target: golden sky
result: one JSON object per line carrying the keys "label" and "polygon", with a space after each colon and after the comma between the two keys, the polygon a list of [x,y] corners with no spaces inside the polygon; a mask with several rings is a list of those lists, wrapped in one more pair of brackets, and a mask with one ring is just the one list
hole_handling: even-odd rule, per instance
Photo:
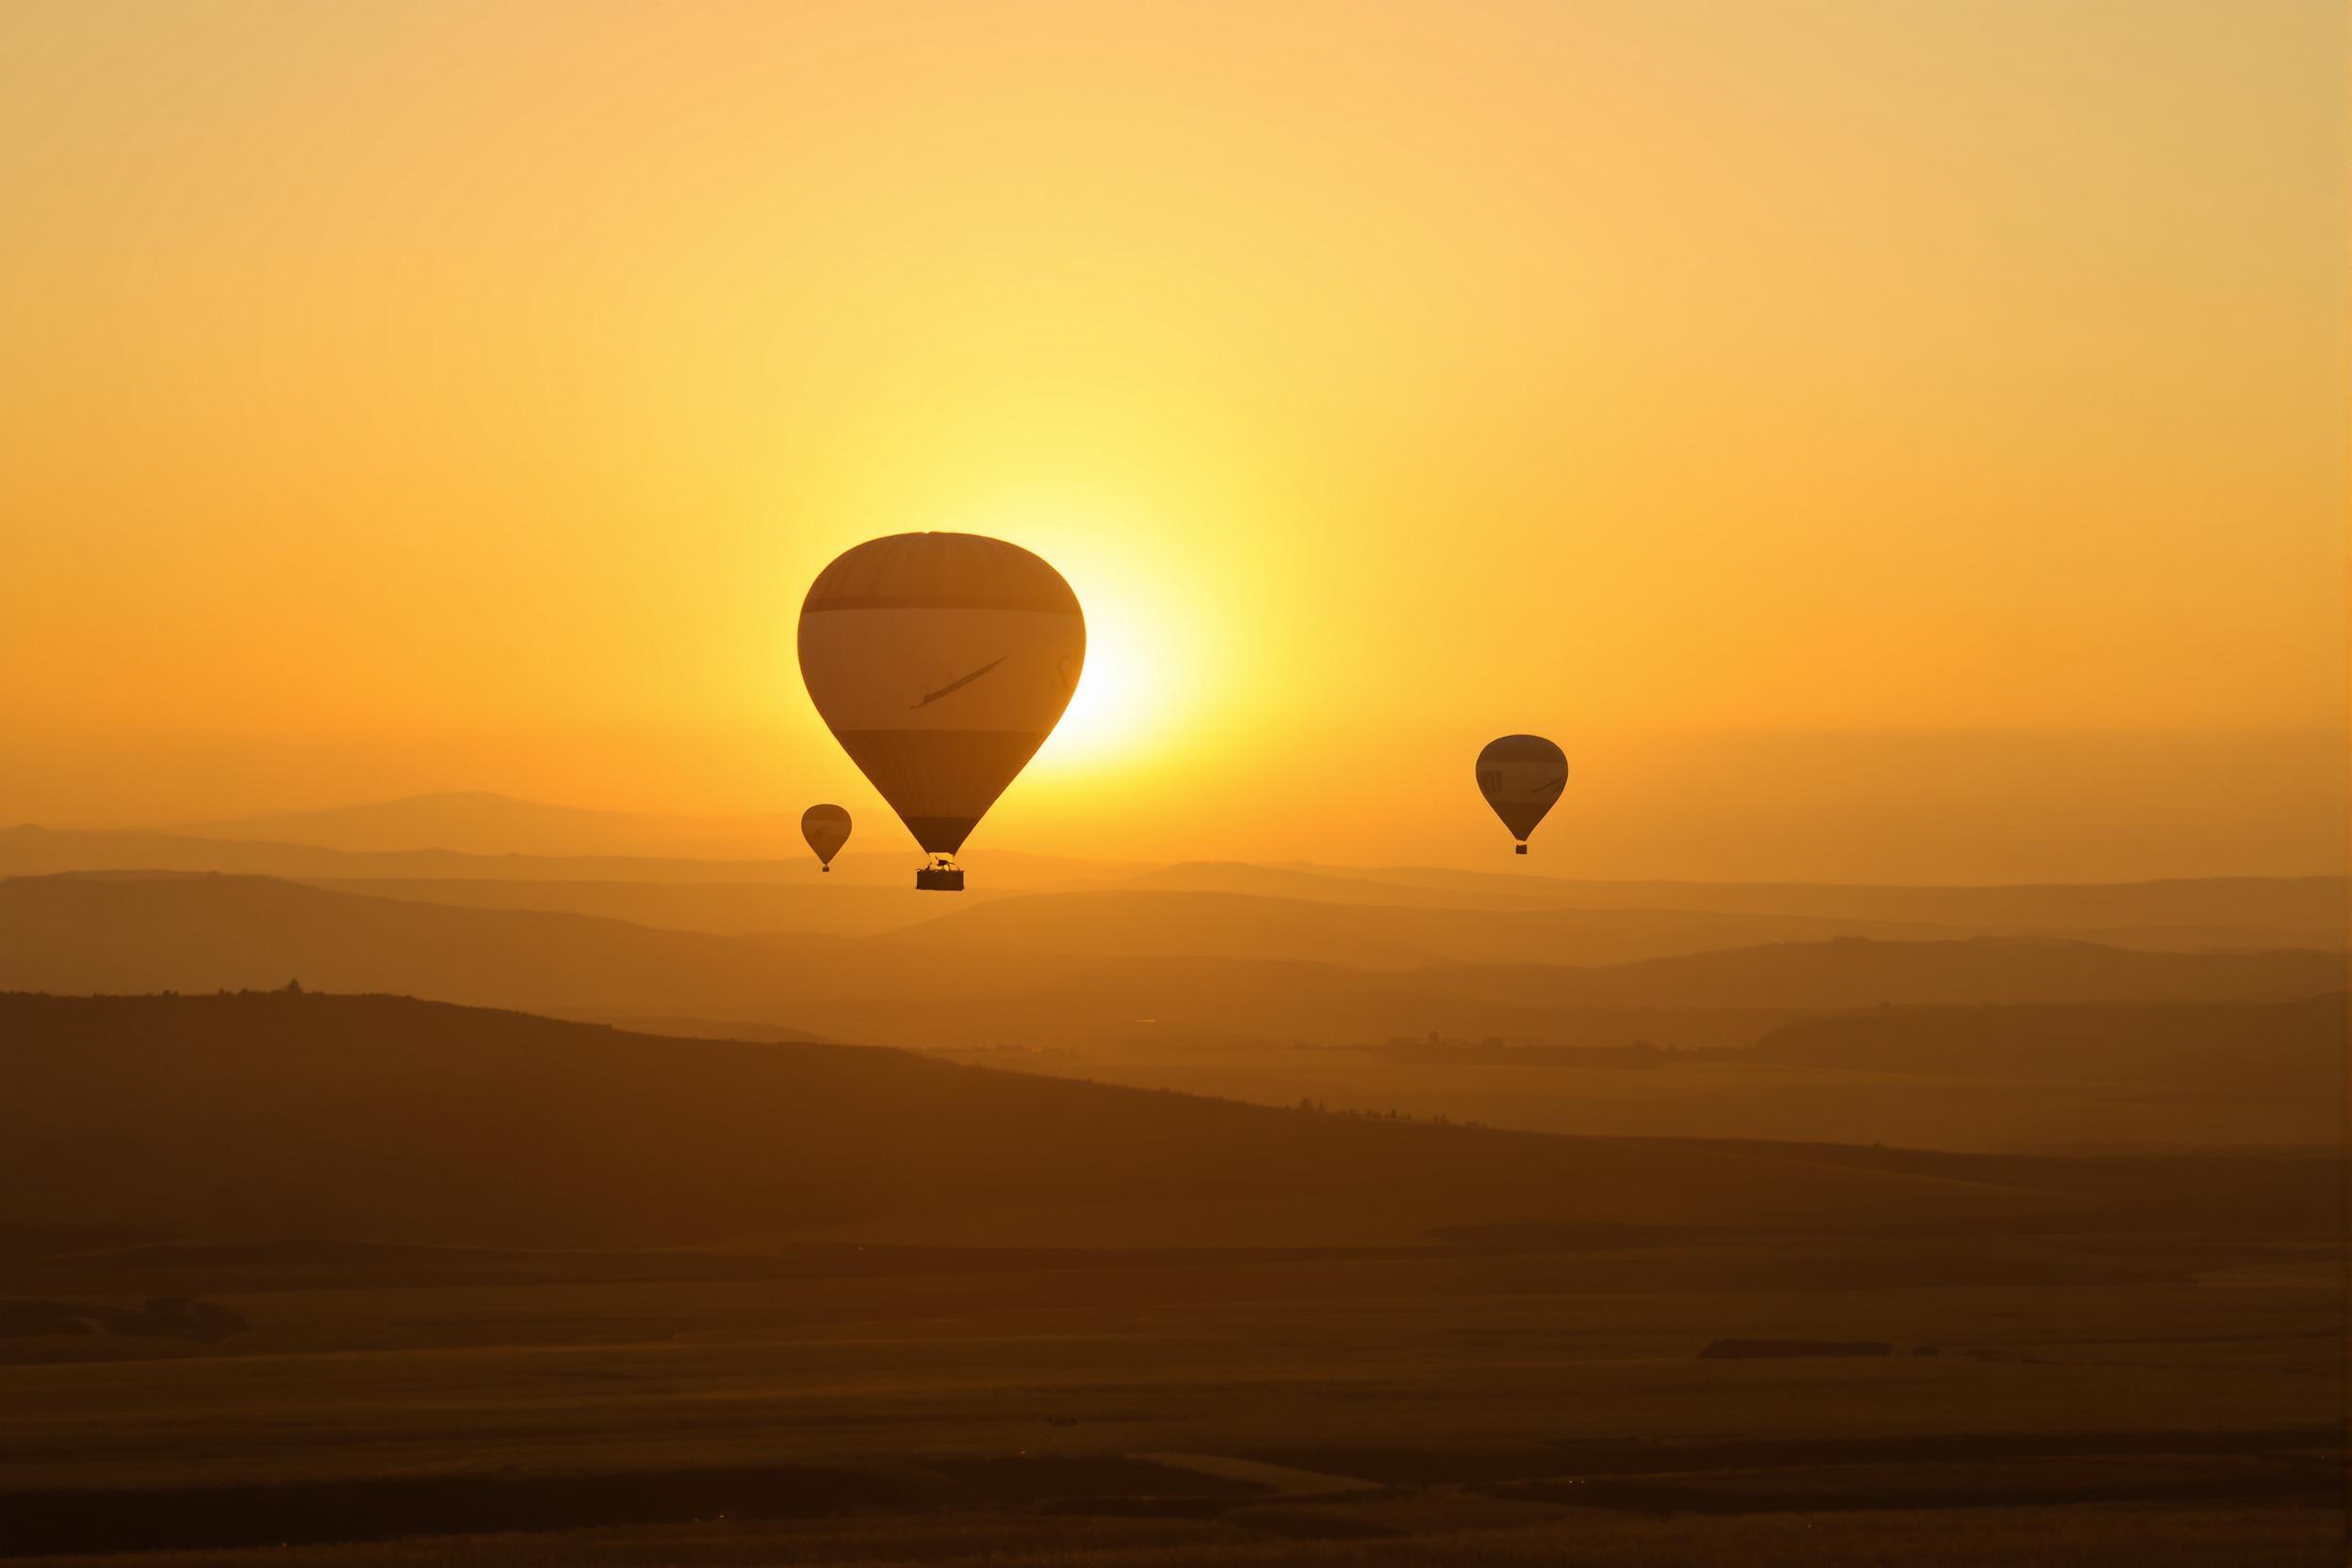
{"label": "golden sky", "polygon": [[146,823],[466,788],[649,810],[882,809],[816,722],[793,666],[793,616],[815,571],[864,537],[929,527],[1002,534],[1054,560],[1086,605],[1094,648],[1071,718],[971,843],[1098,854],[1487,863],[1509,845],[1469,783],[1478,745],[1522,728],[1559,739],[1576,773],[1537,849],[1556,874],[1981,878],[2330,869],[2342,853],[2347,291],[2343,8],[2296,0],[1570,0],[1487,4],[108,4],[14,2],[0,59],[0,822]]}

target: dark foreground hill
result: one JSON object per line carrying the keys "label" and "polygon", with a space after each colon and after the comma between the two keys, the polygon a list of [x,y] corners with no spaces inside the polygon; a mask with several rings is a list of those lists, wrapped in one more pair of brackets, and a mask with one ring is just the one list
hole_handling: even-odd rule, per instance
{"label": "dark foreground hill", "polygon": [[1892,1004],[2138,1001],[2283,1000],[2318,994],[2342,985],[2336,957],[2306,952],[2150,953],[2058,941],[1799,942],[1611,966],[1459,965],[1371,971],[1332,962],[1158,955],[1094,956],[908,931],[868,938],[732,938],[542,911],[456,907],[343,894],[259,877],[123,875],[0,880],[0,988],[77,992],[273,988],[295,977],[321,990],[394,993],[564,1014],[738,1020],[883,1043],[1102,1045],[1135,1036],[1364,1042],[1434,1030],[1454,1037],[1622,1044],[1637,1036],[1689,1045],[1743,1044],[1796,1014]]}
{"label": "dark foreground hill", "polygon": [[848,1234],[912,1217],[1008,1213],[1037,1215],[1042,1235],[1057,1213],[1086,1209],[1140,1243],[1164,1241],[1159,1217],[1187,1208],[1223,1213],[1230,1240],[1406,1239],[1447,1228],[1609,1224],[1908,1228],[2062,1224],[2086,1207],[2070,1162],[1944,1160],[1932,1174],[1846,1166],[1803,1150],[1570,1138],[1285,1110],[951,1066],[887,1050],[674,1039],[398,998],[261,994],[91,999],[0,995],[0,1225],[155,1224],[214,1236],[314,1235],[547,1247],[687,1243],[746,1235]]}

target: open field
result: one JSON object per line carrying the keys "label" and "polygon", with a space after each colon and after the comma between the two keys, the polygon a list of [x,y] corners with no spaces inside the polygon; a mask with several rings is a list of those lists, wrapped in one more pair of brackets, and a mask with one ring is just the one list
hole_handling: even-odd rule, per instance
{"label": "open field", "polygon": [[[2035,1537],[2048,1561],[2094,1561],[2100,1543],[2213,1539],[2212,1560],[2323,1562],[2337,1516],[2344,1302],[2328,1237],[2103,1235],[2023,1240],[1746,1237],[1523,1250],[1048,1259],[1007,1269],[969,1254],[897,1260],[878,1276],[850,1257],[803,1278],[438,1284],[315,1267],[301,1289],[217,1260],[161,1278],[115,1275],[115,1289],[195,1288],[248,1318],[250,1331],[217,1347],[0,1368],[0,1541],[227,1547],[371,1534],[527,1533],[402,1548],[395,1562],[961,1560],[1019,1541],[1018,1561],[1435,1561],[1469,1547],[1534,1560],[1593,1531],[1642,1561],[1727,1535],[1725,1519],[1768,1522],[1754,1561],[1800,1560],[1791,1514],[1811,1515],[1863,1553],[1937,1527],[1885,1510],[1956,1509],[1960,1542]],[[1891,1354],[1859,1358],[1702,1362],[1698,1350],[1722,1336],[1884,1341]],[[2054,1538],[2033,1532],[2026,1504],[2095,1503]],[[109,1282],[42,1265],[46,1290]],[[1331,1539],[1381,1546],[1382,1558],[1329,1558]]]}
{"label": "open field", "polygon": [[[1517,1564],[1600,1562],[1655,1568],[1689,1565],[1924,1564],[1926,1568],[1974,1568],[1988,1561],[2039,1568],[2123,1561],[2162,1562],[2186,1568],[2301,1568],[2341,1560],[2344,1539],[2330,1511],[2289,1504],[2177,1506],[2136,1504],[1723,1517],[1626,1515],[1515,1504],[1501,1512],[1448,1497],[1446,1505],[1375,1523],[1323,1508],[1251,1509],[1245,1523],[972,1511],[808,1524],[731,1520],[533,1536],[503,1534],[333,1546],[157,1553],[136,1560],[148,1568],[478,1568],[556,1562],[611,1568],[742,1568],[780,1563],[872,1568],[989,1568],[1033,1564],[1045,1568],[1442,1568],[1468,1561]],[[27,1567],[90,1560],[37,1558]]]}

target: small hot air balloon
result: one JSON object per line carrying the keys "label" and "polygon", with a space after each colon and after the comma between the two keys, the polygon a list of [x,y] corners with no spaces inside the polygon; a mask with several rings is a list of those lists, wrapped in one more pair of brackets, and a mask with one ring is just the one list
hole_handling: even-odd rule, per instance
{"label": "small hot air balloon", "polygon": [[820,859],[822,872],[829,873],[830,861],[844,845],[852,831],[852,820],[846,809],[837,805],[820,804],[809,808],[802,814],[801,826],[804,838]]}
{"label": "small hot air balloon", "polygon": [[874,539],[839,556],[817,577],[804,603],[798,626],[799,662],[808,693],[830,731],[933,859],[917,875],[918,889],[961,890],[964,874],[953,858],[977,823],[1044,742],[1074,693],[1085,657],[1084,614],[1070,587],[1049,564],[1028,551],[995,538],[929,531]]}
{"label": "small hot air balloon", "polygon": [[1568,774],[1568,762],[1558,744],[1538,736],[1521,734],[1500,737],[1482,748],[1476,764],[1478,785],[1482,795],[1518,841],[1515,854],[1527,854],[1527,840],[1561,794]]}

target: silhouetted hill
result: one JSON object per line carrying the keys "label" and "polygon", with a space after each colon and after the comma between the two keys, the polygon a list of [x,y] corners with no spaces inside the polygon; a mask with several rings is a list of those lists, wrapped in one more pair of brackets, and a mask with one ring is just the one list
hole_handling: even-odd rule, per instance
{"label": "silhouetted hill", "polygon": [[2079,1206],[2052,1194],[1952,1176],[1844,1170],[1820,1161],[1331,1116],[951,1066],[883,1049],[682,1040],[397,998],[274,994],[75,999],[0,994],[0,1223],[164,1223],[215,1235],[313,1234],[362,1239],[557,1246],[678,1243],[756,1233],[808,1233],[926,1215],[1086,1209],[1120,1215],[1140,1242],[1156,1208],[1225,1205],[1236,1239],[1263,1233],[1252,1214],[1401,1237],[1446,1223],[1904,1224],[2056,1220]]}
{"label": "silhouetted hill", "polygon": [[744,1017],[778,1023],[794,984],[831,946],[827,939],[801,938],[796,958],[736,939],[548,912],[473,909],[351,896],[267,878],[196,875],[153,879],[73,876],[0,880],[0,987],[64,991],[180,990],[277,987],[297,976],[326,989],[415,993],[446,1000],[511,1005]]}
{"label": "silhouetted hill", "polygon": [[[1408,976],[1378,976],[1338,966],[1201,959],[1120,960],[931,946],[916,952],[875,939],[723,938],[540,911],[456,908],[341,894],[271,879],[220,876],[145,877],[127,874],[0,880],[0,988],[89,992],[276,988],[296,977],[325,990],[413,993],[440,1000],[578,1014],[740,1019],[886,1043],[1093,1042],[1133,1030],[1142,1019],[1163,1020],[1165,1029],[1282,1037],[1373,1038],[1430,1028],[1538,1038],[1556,1022],[1536,1009],[1482,1001],[1475,988],[1433,993]],[[1692,1043],[1741,1043],[1787,1015],[1727,1019],[1731,1039],[1698,1028]],[[1602,1038],[1630,1038],[1612,1017]]]}
{"label": "silhouetted hill", "polygon": [[[1328,930],[1331,941],[1376,956],[1381,947],[1435,962],[1480,948],[1490,959],[1592,963],[1770,941],[1855,936],[1892,940],[2050,935],[2151,950],[2344,946],[2346,885],[2343,878],[2234,879],[2034,888],[1899,888],[1676,883],[1580,883],[1550,877],[1405,868],[1382,870],[1194,862],[1153,869],[994,851],[955,911],[1021,896],[1100,893],[1102,908],[1087,913],[1089,951],[1212,956],[1235,953],[1240,937],[1214,919],[1122,919],[1113,891],[1135,894],[1135,909],[1173,908],[1166,894],[1198,894],[1291,902],[1328,911],[1324,927],[1300,909],[1280,917],[1301,935],[1287,948],[1270,909],[1253,926],[1292,956],[1329,962],[1305,939]],[[289,842],[139,832],[61,832],[27,825],[0,830],[0,876],[125,870],[173,870],[278,876],[378,896],[492,907],[552,909],[727,935],[785,930],[863,936],[939,918],[935,905],[906,898],[913,858],[895,849],[894,825],[877,823],[826,876],[796,847],[770,859],[461,853],[442,848],[358,852]],[[1008,920],[1007,932],[1055,920],[1048,906]]]}
{"label": "silhouetted hill", "polygon": [[[2103,1000],[2265,1000],[2314,995],[2341,984],[2336,959],[2319,954],[2156,954],[2046,942],[1794,943],[1600,968],[1470,964],[1378,972],[1324,963],[1237,958],[1088,956],[923,936],[727,938],[542,911],[461,908],[356,896],[262,878],[118,876],[0,880],[0,988],[90,992],[277,988],[292,977],[331,991],[389,991],[464,1003],[581,1014],[738,1019],[880,1043],[1102,1043],[1146,1030],[1234,1037],[1375,1040],[1433,1029],[1470,1039],[1494,1034],[1524,1043],[1655,1039],[1690,1045],[1743,1043],[1797,1013],[1902,1004]],[[1634,1015],[1663,1010],[1682,1022],[1666,1028]]]}
{"label": "silhouetted hill", "polygon": [[340,894],[268,878],[117,874],[0,880],[0,988],[90,992],[277,988],[292,977],[329,991],[384,991],[573,1015],[738,1019],[884,1043],[1097,1043],[1135,1035],[1375,1039],[1429,1029],[1527,1038],[1589,1037],[1615,1044],[1641,1035],[1691,1044],[1744,1044],[1791,1013],[1691,1009],[1685,1026],[1660,1031],[1621,1007],[1592,1017],[1483,998],[1475,986],[1434,990],[1409,974],[1375,974],[1333,965],[1229,959],[1106,959],[936,944],[911,950],[883,939],[728,939],[539,911],[454,908]]}
{"label": "silhouetted hill", "polygon": [[1964,941],[1892,942],[1842,939],[1827,942],[1783,943],[1654,959],[1592,970],[1511,966],[1465,966],[1419,972],[1431,984],[1454,985],[1530,1005],[1656,1004],[1669,997],[1706,998],[1719,1004],[1847,1009],[1906,1004],[2135,1000],[2171,1002],[2306,998],[2341,986],[2342,957],[2310,951],[2174,953],[2124,950],[2078,941],[1977,939]]}
{"label": "silhouetted hill", "polygon": [[1772,1031],[1753,1051],[1761,1060],[1937,1075],[2091,1080],[2202,1085],[2244,1094],[2307,1095],[2342,1101],[2345,1071],[2347,997],[2338,993],[2286,1003],[2151,1005],[2099,1004],[1883,1011],[1795,1022]]}
{"label": "silhouetted hill", "polygon": [[2135,883],[1981,886],[1885,886],[1844,884],[1583,881],[1513,872],[1192,862],[1161,868],[1136,879],[1136,885],[1169,890],[1243,893],[1335,903],[1453,908],[1701,912],[1857,923],[1848,934],[1899,937],[1896,929],[1866,930],[1863,926],[1939,927],[1949,936],[2066,936],[2115,945],[2180,950],[2217,946],[2339,949],[2346,947],[2349,884],[2344,877],[2174,879]]}
{"label": "silhouetted hill", "polygon": [[[395,879],[304,877],[312,886],[363,896],[484,908],[532,909],[583,914],[645,925],[725,935],[788,932],[865,937],[922,923],[923,906],[910,902],[905,865],[893,865],[888,881],[809,877],[790,882],[530,881]],[[968,894],[976,906],[1013,896],[1009,892],[981,890]]]}
{"label": "silhouetted hill", "polygon": [[1889,939],[1955,936],[1937,926],[1816,917],[1652,909],[1491,909],[1398,906],[1235,893],[1120,889],[1017,897],[966,908],[903,929],[907,944],[982,945],[1027,952],[1111,956],[1242,957],[1334,963],[1359,968],[1407,969],[1443,963],[1515,962],[1590,965],[1767,943],[1866,935]]}

